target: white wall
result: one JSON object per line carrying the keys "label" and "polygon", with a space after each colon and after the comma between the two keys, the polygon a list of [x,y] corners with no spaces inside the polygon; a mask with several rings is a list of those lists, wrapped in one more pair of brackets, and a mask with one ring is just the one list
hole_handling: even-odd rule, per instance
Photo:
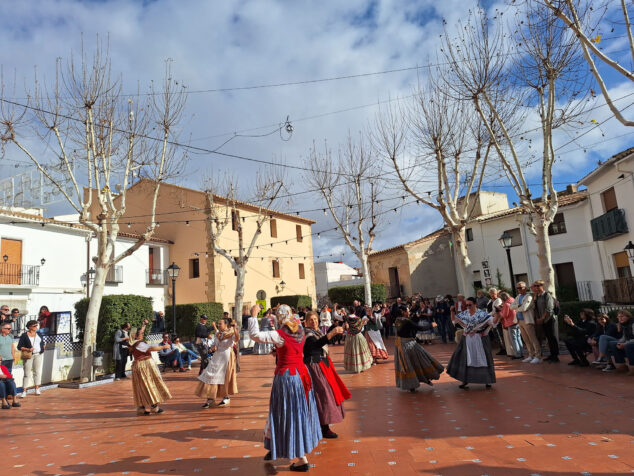
{"label": "white wall", "polygon": [[358,276],[357,270],[344,263],[332,262],[319,262],[314,265],[315,272],[316,288],[317,296],[323,296],[327,295],[328,289],[335,286],[362,284],[364,280],[358,279],[342,280],[342,276]]}

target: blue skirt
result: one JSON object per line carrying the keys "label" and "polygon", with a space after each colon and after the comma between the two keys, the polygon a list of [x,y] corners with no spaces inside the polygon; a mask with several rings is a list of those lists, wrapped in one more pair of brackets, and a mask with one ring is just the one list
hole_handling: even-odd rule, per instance
{"label": "blue skirt", "polygon": [[314,394],[312,388],[307,397],[299,374],[291,375],[287,369],[284,374],[275,376],[273,382],[271,393],[268,419],[265,434],[265,448],[271,451],[272,459],[283,458],[293,459],[301,457],[309,453],[317,446],[322,435]]}

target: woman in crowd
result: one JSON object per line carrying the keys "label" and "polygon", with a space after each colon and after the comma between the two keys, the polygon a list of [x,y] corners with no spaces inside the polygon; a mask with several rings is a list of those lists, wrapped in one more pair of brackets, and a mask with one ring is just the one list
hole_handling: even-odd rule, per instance
{"label": "woman in crowd", "polygon": [[[333,312],[332,316],[333,320],[333,325],[343,327],[345,319],[346,313],[344,308],[335,303],[333,306]],[[335,336],[333,340],[333,344],[341,344],[345,339],[345,333],[343,333]]]}
{"label": "woman in crowd", "polygon": [[37,331],[38,325],[37,321],[31,320],[26,323],[27,331],[22,334],[19,339],[17,348],[21,353],[21,359],[24,364],[23,392],[19,396],[24,399],[27,394],[27,390],[31,385],[32,381],[35,387],[35,394],[40,395],[41,393],[39,388],[41,384],[43,360],[45,348],[45,344],[41,336]]}
{"label": "woman in crowd", "polygon": [[348,314],[345,318],[346,337],[344,349],[344,370],[360,373],[371,368],[373,360],[366,339],[363,337],[362,332],[365,325],[369,320],[368,318],[361,318],[355,315],[354,306],[350,306]]}
{"label": "woman in crowd", "polygon": [[298,318],[292,315],[291,308],[284,304],[279,306],[276,313],[280,328],[275,331],[260,332],[257,320],[258,307],[253,305],[248,322],[248,330],[250,338],[255,341],[275,345],[277,353],[277,360],[270,398],[268,419],[265,427],[264,444],[269,451],[264,460],[274,460],[280,458],[286,458],[293,461],[290,467],[290,471],[306,472],[309,468],[306,456],[317,446],[322,435],[312,382],[307,368],[303,361],[303,350],[305,334]]}
{"label": "woman in crowd", "polygon": [[433,320],[433,309],[429,301],[425,300],[422,306],[422,310],[420,314],[420,317],[417,323],[422,330],[419,330],[417,334],[417,339],[421,342],[425,344],[432,344],[433,338],[434,328],[436,324]]}
{"label": "woman in crowd", "polygon": [[328,306],[324,306],[321,311],[319,318],[319,323],[321,331],[324,334],[328,332],[328,330],[332,325],[332,318],[331,313]]}
{"label": "woman in crowd", "polygon": [[[276,326],[275,318],[271,309],[270,308],[262,318],[260,324],[260,332],[266,332],[275,330]],[[266,344],[255,342],[253,349],[253,354],[262,355],[267,355],[271,353],[274,348],[274,344]]]}
{"label": "woman in crowd", "polygon": [[521,338],[521,334],[515,310],[511,309],[511,305],[516,301],[506,292],[504,291],[500,293],[500,298],[502,301],[502,305],[499,312],[503,330],[503,336],[505,348],[507,349],[507,355],[514,360],[523,358],[523,343]]}
{"label": "woman in crowd", "polygon": [[568,325],[569,332],[573,336],[565,340],[565,344],[573,360],[567,365],[576,365],[586,367],[590,365],[586,357],[586,352],[591,350],[590,346],[588,342],[589,337],[595,335],[597,328],[593,309],[583,309],[580,313],[580,322],[576,323],[567,315],[564,316],[564,322]]}
{"label": "woman in crowd", "polygon": [[345,384],[340,379],[328,354],[328,342],[335,336],[343,332],[343,328],[334,326],[325,334],[320,331],[317,314],[310,310],[306,316],[306,337],[303,350],[303,360],[310,372],[323,438],[337,438],[337,434],[332,431],[328,426],[343,421],[344,417],[343,401],[352,397]]}
{"label": "woman in crowd", "polygon": [[198,360],[199,356],[194,352],[188,348],[183,344],[178,336],[174,336],[172,343],[175,349],[177,349],[180,353],[181,359],[184,367],[191,371],[191,366],[192,362]]}
{"label": "woman in crowd", "polygon": [[206,368],[198,377],[199,381],[195,393],[198,397],[207,399],[202,408],[208,408],[215,405],[216,398],[223,398],[218,405],[220,407],[229,405],[230,401],[229,395],[238,394],[236,371],[236,358],[233,348],[234,342],[240,341],[240,331],[230,318],[223,318],[218,321],[217,329],[214,322],[212,326],[216,331],[211,346],[214,355],[210,358]]}
{"label": "woman in crowd", "polygon": [[444,369],[442,365],[425,350],[415,339],[417,332],[427,329],[427,325],[419,321],[419,325],[410,319],[410,311],[406,308],[401,311],[401,316],[396,321],[396,335],[394,363],[396,383],[398,388],[415,392],[422,382],[432,386],[432,380],[437,380]]}
{"label": "woman in crowd", "polygon": [[52,317],[50,312],[47,306],[41,306],[38,315],[37,319],[40,329],[39,327],[38,333],[43,336],[49,334],[52,321]]}
{"label": "woman in crowd", "polygon": [[144,341],[144,333],[148,321],[145,320],[142,327],[136,331],[135,341],[130,347],[133,358],[132,369],[132,382],[133,396],[137,411],[137,415],[148,415],[152,413],[159,414],[164,411],[159,405],[172,397],[161,376],[157,366],[150,353],[171,348],[170,344],[155,346],[151,346]]}
{"label": "woman in crowd", "polygon": [[614,338],[619,339],[620,335],[616,324],[610,320],[609,316],[604,313],[597,318],[597,325],[595,333],[587,339],[589,344],[590,344],[595,360],[599,358],[599,350],[598,345],[600,336],[605,334]]}
{"label": "woman in crowd", "polygon": [[451,311],[451,319],[462,326],[464,330],[463,338],[457,346],[447,366],[447,373],[453,378],[462,382],[460,388],[467,389],[469,383],[485,384],[487,390],[496,381],[493,358],[491,352],[491,346],[488,333],[497,324],[497,320],[485,311],[477,308],[476,300],[470,296],[467,300],[467,310],[456,316],[453,307]]}
{"label": "woman in crowd", "polygon": [[626,346],[634,344],[634,318],[630,312],[626,310],[619,310],[617,316],[618,323],[617,328],[621,334],[621,338],[615,339],[607,335],[601,336],[599,340],[599,347],[600,355],[598,360],[592,363],[608,362],[603,369],[604,373],[616,370],[627,370],[625,363],[626,351]]}
{"label": "woman in crowd", "polygon": [[[17,402],[15,397],[16,393],[16,388],[14,380],[8,368],[4,365],[0,365],[0,397],[2,404],[2,409],[9,409],[12,407],[19,407],[22,405]],[[12,403],[10,406],[9,402],[9,397],[11,397]]]}
{"label": "woman in crowd", "polygon": [[380,333],[382,327],[381,316],[381,306],[376,304],[373,311],[369,306],[366,306],[366,315],[369,319],[365,326],[365,335],[370,352],[373,360],[373,364],[377,364],[379,360],[388,360],[388,355],[387,350]]}

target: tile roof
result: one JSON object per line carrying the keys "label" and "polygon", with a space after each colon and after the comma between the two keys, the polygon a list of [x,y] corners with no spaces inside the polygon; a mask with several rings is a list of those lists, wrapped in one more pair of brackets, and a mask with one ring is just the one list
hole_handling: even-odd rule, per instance
{"label": "tile roof", "polygon": [[446,228],[442,228],[435,231],[416,240],[399,245],[386,249],[378,251],[371,252],[369,256],[375,256],[381,254],[387,254],[387,253],[403,249],[404,250],[413,246],[415,246],[424,242],[433,240],[444,235],[450,234],[444,229]]}

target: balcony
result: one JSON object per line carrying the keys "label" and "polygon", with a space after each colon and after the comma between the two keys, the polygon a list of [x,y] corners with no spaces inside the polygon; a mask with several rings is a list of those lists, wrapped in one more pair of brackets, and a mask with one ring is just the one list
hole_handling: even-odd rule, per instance
{"label": "balcony", "polygon": [[40,266],[34,265],[24,265],[8,263],[0,263],[0,285],[12,285],[35,286],[39,286]]}
{"label": "balcony", "polygon": [[613,209],[602,215],[591,220],[591,227],[594,241],[603,241],[628,232],[628,228],[624,210],[622,209]]}
{"label": "balcony", "polygon": [[626,277],[622,278],[612,279],[603,281],[604,295],[604,301],[609,303],[626,304],[634,303],[634,278],[630,277]]}
{"label": "balcony", "polygon": [[146,285],[167,285],[167,279],[165,270],[159,269],[146,269]]}
{"label": "balcony", "polygon": [[109,269],[105,282],[107,284],[118,284],[123,282],[123,266],[116,266]]}

